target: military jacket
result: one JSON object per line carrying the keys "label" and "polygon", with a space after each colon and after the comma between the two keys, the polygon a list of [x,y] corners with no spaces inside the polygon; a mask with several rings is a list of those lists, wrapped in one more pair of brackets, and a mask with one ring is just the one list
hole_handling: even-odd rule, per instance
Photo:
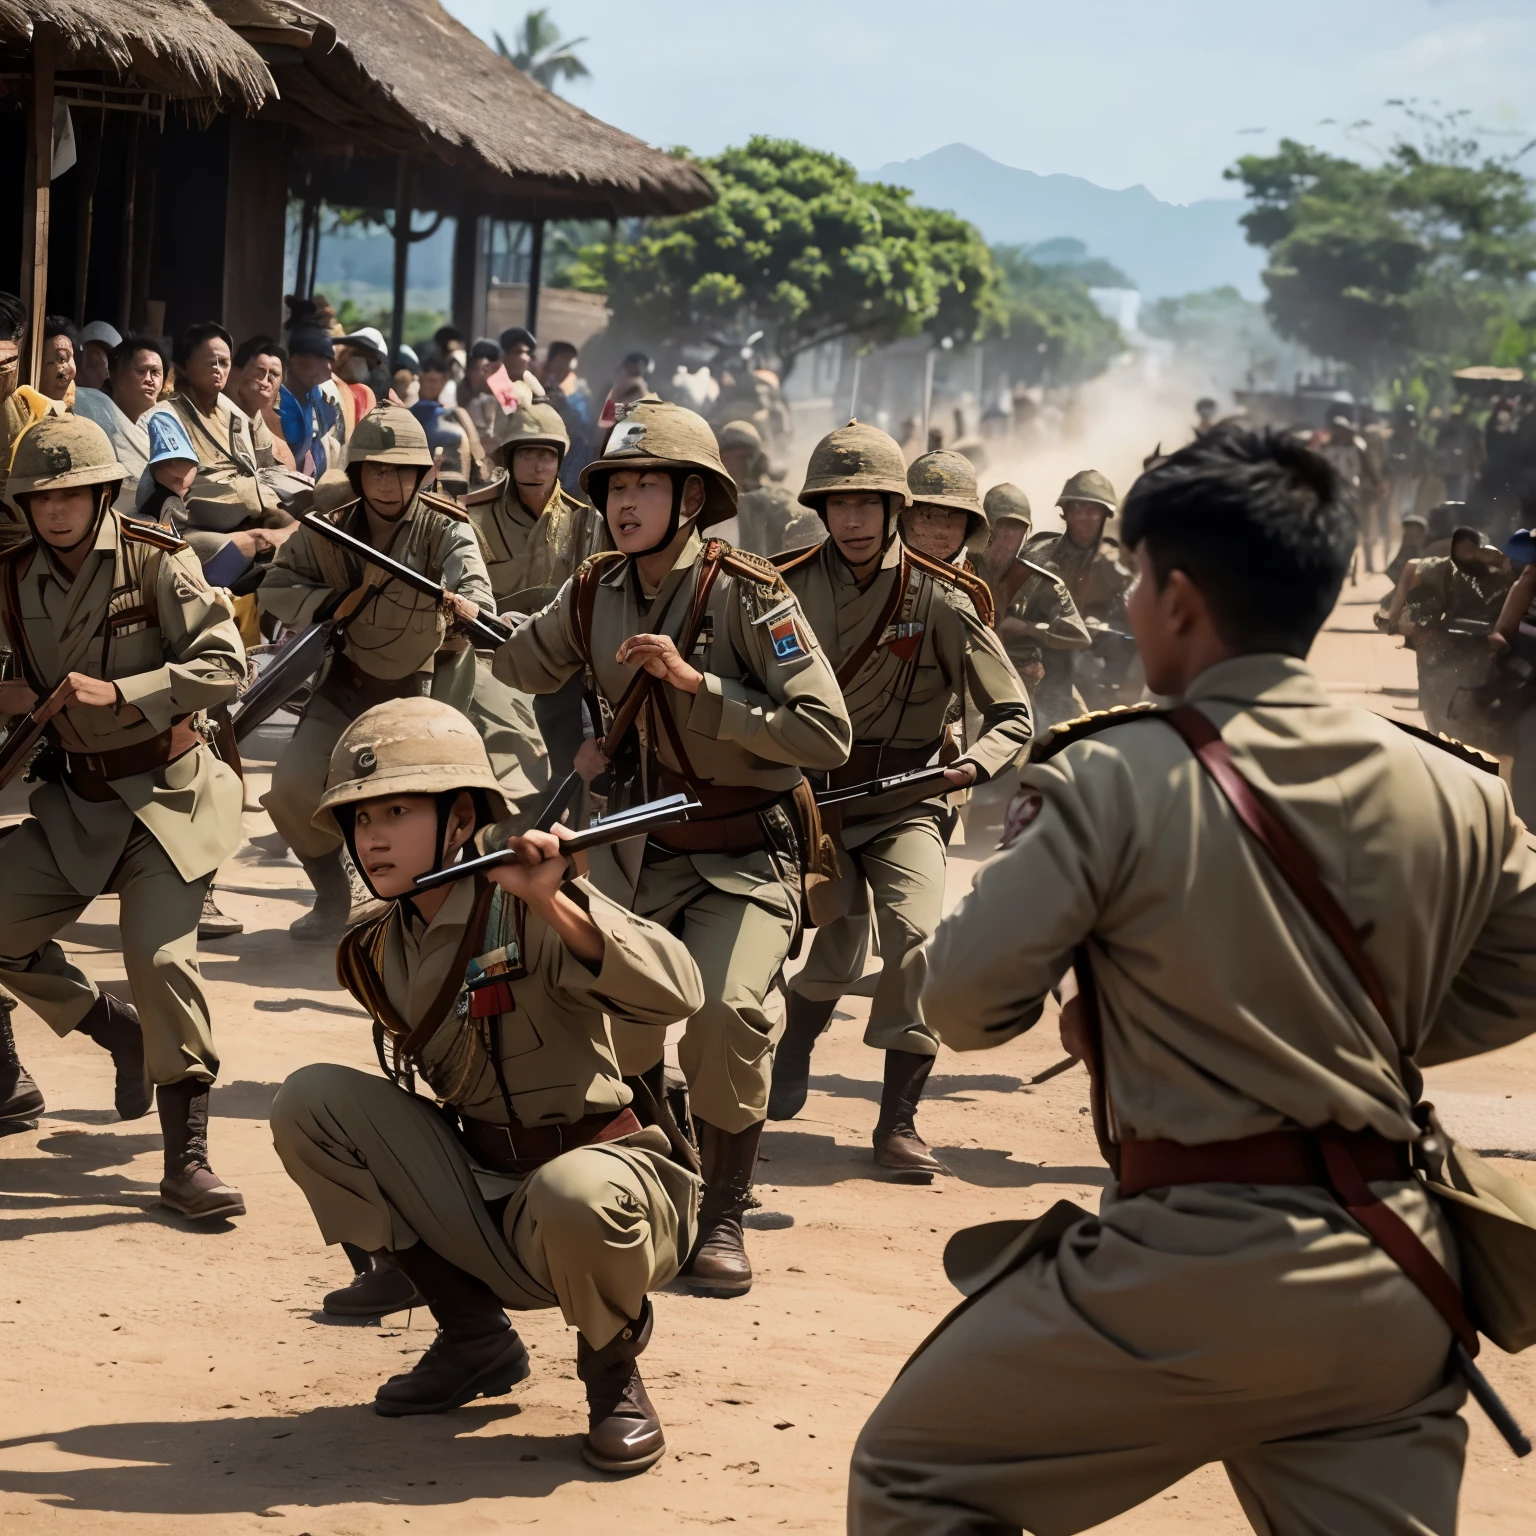
{"label": "military jacket", "polygon": [[1494,572],[1473,572],[1460,567],[1449,555],[1420,558],[1416,566],[1414,583],[1405,600],[1405,613],[1415,625],[1440,628],[1460,620],[1491,624],[1497,620],[1506,594],[1513,584],[1516,573],[1511,569]]}
{"label": "military jacket", "polygon": [[1065,532],[1038,535],[1028,542],[1022,554],[1031,561],[1061,576],[1081,618],[1109,621],[1116,616],[1134,579],[1134,572],[1121,560],[1118,542],[1109,538],[1101,539],[1097,546],[1087,550],[1075,544]]}
{"label": "military jacket", "polygon": [[[700,633],[687,658],[705,677],[697,695],[658,682],[639,718],[643,763],[687,776],[670,733],[657,711],[667,710],[695,777],[704,784],[788,791],[801,779],[801,769],[830,769],[846,761],[850,720],[831,665],[791,593],[768,561],[709,542],[720,559]],[[585,668],[607,721],[639,670],[615,660],[623,640],[638,633],[667,634],[681,645],[696,591],[707,570],[705,542],[695,532],[683,545],[673,569],[652,597],[643,593],[633,560],[614,551],[595,557],[590,656],[579,632],[575,582],[568,582],[553,603],[521,626],[495,656],[496,676],[527,692],[548,693]]]}
{"label": "military jacket", "polygon": [[[1031,727],[1026,691],[991,626],[990,598],[984,582],[957,567],[928,560],[893,540],[872,579],[861,588],[829,539],[811,549],[782,556],[777,563],[843,685],[855,746],[884,748],[879,768],[870,763],[868,776],[918,766],[911,758],[936,754],[957,705],[980,714],[981,730],[961,759],[975,764],[983,781],[1009,768],[1029,742]],[[881,816],[902,804],[900,797],[885,796],[845,806],[845,820],[858,821]]]}
{"label": "military jacket", "polygon": [[1409,1112],[1420,1082],[1404,1057],[1426,1066],[1492,1050],[1526,1036],[1536,1024],[1536,853],[1499,778],[1365,710],[1335,702],[1301,660],[1265,653],[1224,660],[1197,676],[1184,698],[1220,729],[1239,769],[1310,853],[1386,984],[1392,1019],[1383,1021],[1341,953],[1175,731],[1155,716],[1129,711],[1062,728],[1043,760],[1025,765],[1000,852],[927,946],[920,993],[927,1019],[946,1045],[965,1051],[998,1044],[1031,1027],[1079,945],[1085,945],[1099,997],[1112,1139],[1164,1138],[1191,1145],[1242,1138],[1289,1126],[1371,1128],[1398,1142],[1418,1136]]}
{"label": "military jacket", "polygon": [[[70,582],[45,549],[29,541],[0,559],[0,623],[21,675],[42,699],[71,671],[114,681],[123,702],[116,707],[74,706],[54,717],[48,733],[68,754],[103,754],[147,742],[185,719],[205,728],[207,711],[233,702],[247,671],[244,648],[228,600],[207,585],[197,561],[184,544],[156,527],[133,523],[108,510],[79,574]],[[43,823],[62,872],[82,894],[103,889],[137,820],[157,838],[184,879],[200,879],[240,846],[242,793],[239,775],[202,744],[162,767],[112,780],[113,800],[85,800],[61,783],[44,782],[34,793],[30,809]]]}
{"label": "military jacket", "polygon": [[740,547],[763,556],[771,556],[786,548],[786,534],[791,525],[806,511],[786,487],[769,483],[741,492],[738,502],[738,523]]}
{"label": "military jacket", "polygon": [[1036,645],[1053,650],[1075,650],[1090,647],[1091,637],[1065,583],[1055,572],[1021,558],[1014,563],[1027,567],[1027,574],[1010,599],[1004,618],[1028,625],[1031,632],[1027,638],[1010,632],[1005,624],[1000,621],[999,628],[1005,649],[1012,655],[1022,645]]}
{"label": "military jacket", "polygon": [[602,517],[590,506],[569,495],[558,483],[546,508],[536,517],[523,505],[509,474],[494,484],[470,495],[465,507],[480,542],[498,610],[532,613],[549,603],[587,557],[607,546],[606,528]]}
{"label": "military jacket", "polygon": [[[450,633],[449,619],[437,600],[390,581],[349,621],[340,655],[373,678],[395,682],[423,672],[432,678],[432,695],[466,709],[474,687],[474,652]],[[457,504],[419,492],[399,521],[384,554],[432,578],[487,611],[495,607],[490,582],[474,530]],[[381,582],[384,575],[301,526],[276,553],[259,590],[259,604],[292,630],[305,627],[355,588]],[[362,502],[356,500],[328,515],[344,531],[366,541],[371,538]]]}
{"label": "military jacket", "polygon": [[[698,968],[684,945],[663,928],[620,907],[582,878],[570,881],[564,891],[587,912],[604,938],[603,958],[596,970],[575,956],[535,912],[497,890],[468,879],[457,883],[433,920],[424,924],[408,902],[391,902],[382,916],[349,932],[338,954],[338,977],[382,1025],[385,1060],[397,1056],[406,1031],[420,1031],[426,1038],[400,1064],[420,1074],[438,1096],[469,1117],[501,1124],[568,1123],[589,1114],[623,1109],[633,1098],[618,1070],[609,1019],[660,1030],[693,1014],[705,1001]],[[497,977],[497,984],[468,989],[466,981]]]}
{"label": "military jacket", "polygon": [[[220,395],[212,415],[204,415],[186,393],[176,393],[150,411],[163,411],[175,416],[185,429],[200,462],[197,476],[186,497],[189,527],[226,534],[248,526],[281,510],[276,494],[262,486],[258,471],[277,464],[271,433],[262,418],[251,419],[228,397]],[[139,424],[147,431],[148,415]]]}

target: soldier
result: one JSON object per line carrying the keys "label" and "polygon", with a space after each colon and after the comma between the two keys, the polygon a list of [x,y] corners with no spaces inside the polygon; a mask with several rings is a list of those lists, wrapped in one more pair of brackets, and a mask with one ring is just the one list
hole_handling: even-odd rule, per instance
{"label": "soldier", "polygon": [[[273,1103],[272,1128],[279,1157],[310,1203],[325,1240],[388,1255],[423,1297],[442,1331],[414,1368],[379,1387],[374,1406],[382,1416],[445,1412],[480,1396],[499,1396],[529,1374],[528,1354],[504,1311],[558,1307],[577,1332],[577,1374],[586,1387],[590,1424],[582,1455],[605,1472],[640,1472],[664,1454],[664,1435],[635,1363],[653,1330],[649,1292],[673,1278],[693,1236],[699,1179],[671,1160],[666,1133],[642,1126],[617,1067],[608,1017],[659,1035],[702,1003],[699,973],[685,946],[660,927],[628,913],[569,870],[557,836],[536,831],[509,842],[519,857],[484,875],[413,894],[413,880],[446,864],[509,809],[474,726],[452,706],[420,697],[380,704],[353,721],[337,744],[317,820],[345,836],[361,875],[388,908],[347,934],[338,956],[339,977],[372,1017],[387,1080],[337,1064],[308,1065],[288,1078]],[[413,1091],[418,1072],[439,1102]]]}
{"label": "soldier", "polygon": [[[208,1167],[208,1094],[220,1066],[197,962],[196,930],[216,867],[240,846],[242,793],[239,771],[213,751],[211,714],[233,700],[245,675],[245,654],[227,601],[209,588],[189,547],[164,530],[122,518],[111,506],[124,474],[101,427],[81,418],[48,416],[28,429],[17,445],[7,492],[32,537],[0,558],[0,621],[19,676],[0,685],[0,717],[47,719],[46,745],[28,819],[5,833],[0,888],[0,980],[61,1036],[77,1030],[111,1053],[116,1071],[115,1107],[123,1120],[142,1117],[157,1098],[166,1153],[160,1201],[182,1215],[204,1219],[244,1214],[243,1199]],[[102,993],[62,952],[55,937],[105,890],[119,894],[123,960],[136,1008]]]}
{"label": "soldier", "polygon": [[769,462],[762,436],[754,422],[731,419],[717,433],[722,462],[738,488],[737,537],[732,541],[737,547],[767,557],[802,542],[812,542],[818,534],[802,527],[795,531],[806,536],[798,539],[791,529],[804,518],[804,511],[787,488],[768,479]]}
{"label": "soldier", "polygon": [[1379,532],[1376,528],[1373,515],[1378,501],[1378,487],[1366,440],[1357,434],[1349,416],[1341,412],[1330,418],[1328,431],[1317,448],[1318,453],[1332,466],[1354,502],[1357,523],[1361,525],[1361,544],[1366,572],[1375,573]]}
{"label": "soldier", "polygon": [[[853,751],[829,781],[834,788],[945,761],[947,782],[957,789],[987,780],[1010,767],[1030,738],[1030,713],[1023,688],[992,629],[990,596],[981,578],[905,548],[897,523],[909,500],[909,480],[899,444],[875,427],[853,422],[824,438],[812,455],[800,501],[818,512],[829,530],[826,542],[777,561],[843,687],[853,728]],[[840,840],[841,882],[828,907],[842,912],[819,927],[807,963],[790,984],[787,1032],[777,1054],[769,1113],[773,1119],[793,1119],[806,1100],[811,1052],[842,995],[858,990],[868,943],[871,905],[882,956],[864,1042],[885,1053],[881,1107],[872,1142],[877,1165],[918,1179],[948,1170],[929,1151],[914,1126],[917,1106],[938,1049],[935,1037],[907,1005],[901,970],[906,959],[932,933],[942,911],[946,862],[943,824],[950,815],[946,794],[931,787],[851,802],[830,829]],[[961,485],[935,483],[943,469],[917,462],[913,477],[962,530],[972,514]],[[956,703],[980,714],[981,734],[963,751],[946,726]]]}
{"label": "soldier", "polygon": [[[537,399],[513,412],[497,412],[488,451],[503,472],[500,478],[466,498],[466,510],[479,536],[498,610],[532,613],[550,603],[586,557],[607,545],[602,518],[589,506],[569,495],[560,484],[560,470],[570,444],[565,421],[547,400]],[[549,755],[551,777],[557,782],[569,774],[584,737],[581,676],[577,673],[556,693],[534,697],[533,709]]]}
{"label": "soldier", "polygon": [[980,500],[976,472],[970,460],[955,451],[939,450],[921,456],[910,465],[907,476],[910,505],[901,515],[900,533],[903,544],[909,550],[939,563],[956,565],[974,575],[979,574],[968,553],[988,542],[989,522]]}
{"label": "soldier", "polygon": [[303,941],[334,942],[345,929],[352,905],[340,834],[312,819],[323,792],[331,752],[348,723],[364,710],[388,699],[429,695],[475,716],[499,776],[513,801],[529,798],[543,780],[542,751],[530,713],[519,714],[511,697],[478,663],[469,642],[453,632],[454,620],[492,609],[495,601],[475,533],[457,504],[419,489],[433,461],[423,429],[408,410],[385,404],[363,416],[348,444],[348,475],[357,498],[329,514],[331,521],[394,559],[443,583],[451,597],[446,605],[381,577],[304,526],[280,549],[261,586],[260,605],[291,630],[301,629],[323,614],[345,608],[350,614],[342,647],[332,653],[291,739],[276,762],[270,789],[261,801],[285,843],[297,854],[317,894],[313,909],[290,925],[289,933]]}
{"label": "soldier", "polygon": [[1452,1235],[1410,1164],[1421,1067],[1497,1048],[1529,1033],[1536,1021],[1536,858],[1497,776],[1375,714],[1333,701],[1303,659],[1340,592],[1357,534],[1333,470],[1308,450],[1273,433],[1227,432],[1186,447],[1132,489],[1123,525],[1139,571],[1129,613],[1154,692],[1183,702],[1175,712],[1116,712],[1059,732],[1022,774],[1004,849],[934,936],[914,985],[942,1040],[967,1051],[1005,1043],[1035,1023],[1075,953],[1081,991],[1062,1017],[1063,1042],[1092,1063],[1096,1123],[1116,1171],[1096,1218],[1061,1201],[1042,1223],[995,1223],[950,1245],[951,1275],[970,1298],[917,1353],[867,1424],[853,1454],[849,1530],[856,1536],[974,1531],[1077,1532],[1111,1519],[1210,1461],[1222,1460],[1251,1525],[1265,1532],[1452,1533],[1465,1437],[1445,1315],[1418,1286],[1442,1283]]}
{"label": "soldier", "polygon": [[[735,512],[736,488],[719,459],[714,436],[701,416],[649,394],[616,423],[602,455],[582,471],[582,486],[603,509],[617,550],[592,556],[551,605],[519,628],[496,656],[497,674],[534,693],[554,691],[581,670],[603,719],[604,745],[592,750],[612,763],[615,803],[686,790],[703,802],[699,819],[655,835],[606,869],[611,893],[683,938],[704,976],[705,1004],[692,1015],[678,1050],[699,1132],[705,1182],[698,1243],[684,1275],[696,1288],[737,1295],[752,1284],[741,1232],[766,1111],[773,1044],[783,1026],[777,990],[783,963],[801,926],[801,863],[817,857],[820,842],[801,769],[830,769],[846,760],[849,718],[830,666],[771,563],[700,535]],[[661,1034],[618,1030],[619,1059],[626,1073],[660,1070]]]}

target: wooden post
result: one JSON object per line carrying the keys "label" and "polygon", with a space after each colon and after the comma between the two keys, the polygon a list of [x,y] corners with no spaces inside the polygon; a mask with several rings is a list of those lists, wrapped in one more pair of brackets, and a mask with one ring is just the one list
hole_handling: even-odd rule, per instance
{"label": "wooden post", "polygon": [[409,193],[409,163],[404,155],[398,157],[395,200],[393,289],[388,366],[392,369],[394,357],[402,343],[405,314],[407,277],[410,242],[411,207]]}
{"label": "wooden post", "polygon": [[39,385],[47,298],[47,277],[53,149],[54,75],[54,38],[47,26],[37,25],[33,34],[33,86],[29,107],[21,275],[23,304],[30,318],[23,372],[23,379],[34,389]]}
{"label": "wooden post", "polygon": [[77,115],[76,132],[79,154],[77,163],[78,181],[76,208],[76,260],[74,294],[74,316],[77,327],[85,324],[94,220],[94,197],[99,177],[105,127],[106,111],[92,113],[93,120],[88,128],[82,120],[84,113]]}
{"label": "wooden post", "polygon": [[529,332],[537,337],[538,315],[541,285],[541,274],[544,244],[545,222],[541,219],[534,219],[531,224],[531,244],[525,325]]}
{"label": "wooden post", "polygon": [[125,155],[124,219],[120,240],[120,279],[116,326],[126,338],[131,332],[134,266],[136,205],[139,153],[140,117],[136,114],[129,117]]}

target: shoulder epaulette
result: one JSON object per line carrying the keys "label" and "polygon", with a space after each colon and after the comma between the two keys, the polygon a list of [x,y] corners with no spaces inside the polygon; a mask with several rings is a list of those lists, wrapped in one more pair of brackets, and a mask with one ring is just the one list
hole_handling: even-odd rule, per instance
{"label": "shoulder epaulette", "polygon": [[471,491],[462,500],[465,508],[487,504],[496,500],[508,486],[509,476],[504,473],[495,480]]}
{"label": "shoulder epaulette", "polygon": [[420,499],[431,509],[458,522],[467,522],[467,515],[463,508],[456,500],[430,492],[420,492]]}
{"label": "shoulder epaulette", "polygon": [[579,578],[585,573],[597,570],[601,566],[614,560],[625,558],[621,552],[616,550],[595,552],[584,559],[575,574]]}
{"label": "shoulder epaulette", "polygon": [[1072,743],[1092,736],[1112,727],[1134,719],[1149,717],[1158,713],[1158,706],[1149,702],[1130,705],[1119,705],[1100,711],[1095,711],[1053,726],[1049,735],[1035,740],[1031,746],[1029,761],[1033,763],[1043,762]]}
{"label": "shoulder epaulette", "polygon": [[739,550],[724,544],[719,557],[722,567],[731,574],[748,578],[771,586],[781,580],[780,569],[769,559],[746,550]]}
{"label": "shoulder epaulette", "polygon": [[821,550],[823,544],[819,542],[810,546],[780,552],[770,557],[770,561],[781,574],[797,568],[814,558]]}
{"label": "shoulder epaulette", "polygon": [[1394,719],[1389,722],[1399,729],[1444,751],[1473,767],[1497,775],[1500,770],[1498,760],[1465,743],[1450,737],[1436,734],[1427,729],[1404,721]]}
{"label": "shoulder epaulette", "polygon": [[356,497],[340,505],[318,514],[326,520],[339,526],[349,513],[361,503],[361,497]]}
{"label": "shoulder epaulette", "polygon": [[1056,585],[1064,587],[1065,583],[1062,577],[1058,573],[1025,558],[1018,556],[1015,563],[1024,566],[1030,571],[1050,581]]}
{"label": "shoulder epaulette", "polygon": [[144,543],[165,551],[179,551],[190,547],[179,536],[157,524],[123,519],[120,526],[123,536],[130,541]]}
{"label": "shoulder epaulette", "polygon": [[989,587],[981,577],[959,567],[935,560],[906,546],[904,552],[907,559],[914,566],[948,585],[964,592],[971,600],[982,622],[990,628],[995,624],[995,607]]}

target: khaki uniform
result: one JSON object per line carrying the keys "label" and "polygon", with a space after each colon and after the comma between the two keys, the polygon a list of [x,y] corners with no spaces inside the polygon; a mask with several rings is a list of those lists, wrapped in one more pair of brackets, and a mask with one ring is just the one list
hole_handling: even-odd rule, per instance
{"label": "khaki uniform", "polygon": [[[800,877],[790,820],[781,805],[802,778],[801,769],[831,769],[847,758],[849,717],[827,657],[793,607],[774,626],[783,632],[777,646],[765,619],[790,596],[769,563],[709,541],[709,559],[721,561],[698,640],[689,657],[705,678],[696,696],[658,683],[638,719],[640,750],[630,799],[639,800],[689,787],[699,794],[722,836],[741,828],[741,845],[716,851],[684,848],[665,833],[653,838],[619,870],[610,860],[611,893],[681,936],[702,971],[706,1002],[690,1018],[679,1052],[697,1116],[726,1132],[737,1133],[764,1119],[772,1050],[784,1020],[775,984],[799,924]],[[694,533],[654,597],[644,595],[631,559],[614,553],[595,557],[591,636],[579,634],[576,583],[568,583],[551,605],[519,628],[495,658],[496,675],[534,694],[552,692],[585,668],[605,712],[618,706],[637,670],[614,659],[624,639],[641,632],[668,634],[682,647],[687,618],[706,567],[706,544]],[[662,1038],[619,1028],[615,1031],[625,1072],[642,1071],[661,1058]],[[779,846],[764,846],[763,823],[772,822]],[[626,775],[622,757],[613,771]]]}
{"label": "khaki uniform", "polygon": [[[272,1128],[278,1156],[310,1202],[325,1241],[393,1251],[419,1242],[486,1283],[509,1309],[555,1307],[599,1349],[643,1311],[646,1293],[670,1282],[692,1243],[700,1180],[668,1158],[665,1135],[655,1127],[558,1155],[523,1178],[498,1170],[468,1151],[431,1103],[379,1077],[337,1065],[316,1064],[292,1074],[273,1101]],[[470,992],[457,992],[414,1063],[436,1095],[468,1121],[533,1128],[564,1125],[593,1114],[615,1116],[631,1102],[631,1091],[620,1079],[606,1015],[657,1036],[701,1004],[699,974],[682,943],[657,926],[634,917],[579,879],[565,887],[602,932],[605,953],[597,971],[572,955],[539,917],[497,891],[471,944],[477,956],[517,941],[523,961],[509,974],[507,1011],[484,1018],[469,1013]],[[429,925],[405,902],[348,935],[338,960],[343,981],[389,1033],[427,1024],[457,962],[484,886],[461,881]]]}
{"label": "khaki uniform", "polygon": [[[991,628],[988,591],[980,579],[917,555],[893,541],[870,583],[861,590],[830,539],[812,551],[782,560],[783,573],[844,688],[854,741],[848,763],[831,777],[836,786],[930,764],[949,740],[946,728],[956,703],[980,715],[981,731],[961,760],[977,764],[981,783],[1010,768],[1030,740],[1030,714],[1024,688]],[[933,1056],[938,1048],[932,1034],[911,1012],[900,972],[907,956],[931,935],[942,913],[946,856],[941,823],[950,808],[943,794],[913,801],[910,791],[840,806],[841,892],[846,914],[818,928],[807,962],[791,984],[797,995],[826,1002],[850,993],[874,996],[864,1041],[875,1048]],[[871,903],[883,964],[877,978],[860,983],[868,948]],[[865,645],[877,624],[881,630],[872,650]],[[849,672],[863,650],[867,658]]]}
{"label": "khaki uniform", "polygon": [[[56,716],[48,734],[66,754],[61,782],[43,782],[32,794],[29,817],[0,840],[0,980],[63,1036],[89,1013],[99,995],[95,984],[64,956],[54,937],[105,890],[120,895],[124,963],[142,1023],[149,1072],[156,1085],[217,1076],[218,1060],[197,962],[196,931],[203,898],[219,865],[240,844],[242,792],[239,776],[206,745],[206,712],[232,701],[245,674],[245,654],[229,606],[207,585],[192,551],[163,532],[123,520],[108,510],[80,573],[67,586],[47,553],[29,542],[5,557],[0,573],[0,622],[23,675],[42,698],[70,671],[115,680],[124,705],[116,709],[75,706]],[[175,727],[169,762],[118,775],[109,754],[155,751],[149,744]]]}
{"label": "khaki uniform", "polygon": [[[1107,537],[1085,550],[1064,533],[1038,535],[1026,544],[1023,556],[1061,577],[1081,619],[1125,630],[1124,602],[1135,574],[1121,558],[1118,542]],[[1077,713],[1077,703],[1086,699],[1086,707],[1095,708],[1133,701],[1139,694],[1141,669],[1127,642],[1104,636],[1102,654],[1096,650],[1078,659],[1062,649],[1046,652],[1044,692],[1052,715],[1058,719]]]}
{"label": "khaki uniform", "polygon": [[[340,848],[340,835],[314,826],[311,820],[323,794],[331,752],[347,724],[363,710],[392,697],[428,696],[450,704],[473,719],[484,737],[494,770],[512,801],[528,800],[548,779],[543,751],[528,703],[497,683],[464,640],[449,634],[449,623],[439,603],[398,583],[388,583],[347,626],[343,646],[332,657],[274,771],[271,788],[262,801],[284,841],[303,859],[321,859]],[[400,519],[386,555],[436,580],[486,611],[495,605],[476,534],[456,505],[419,492]],[[303,629],[334,601],[369,580],[362,563],[301,527],[277,552],[259,591],[260,605],[291,629]],[[354,502],[330,515],[342,529],[366,541],[370,536],[362,502]]]}
{"label": "khaki uniform", "polygon": [[[1004,648],[1018,669],[1024,646],[1039,646],[1043,657],[1050,652],[1071,652],[1090,648],[1093,641],[1064,580],[1055,572],[1020,556],[1014,563],[1029,568],[1024,580],[1014,591],[999,629]],[[1081,700],[1074,691],[1067,657],[1063,655],[1046,661],[1046,676],[1030,696],[1035,731],[1043,732],[1050,726],[1083,713]],[[1028,640],[1010,630],[1009,619],[1029,626],[1033,634]]]}
{"label": "khaki uniform", "polygon": [[1416,566],[1414,583],[1404,603],[1404,616],[1416,626],[1411,641],[1417,663],[1420,705],[1429,728],[1492,752],[1506,745],[1498,728],[1485,717],[1465,692],[1487,681],[1493,668],[1485,631],[1477,634],[1451,633],[1449,625],[1469,621],[1478,628],[1494,624],[1516,573],[1509,567],[1496,571],[1459,566],[1450,555],[1421,558]]}
{"label": "khaki uniform", "polygon": [[[1257,654],[1210,666],[1186,695],[1221,731],[1240,769],[1313,855],[1386,982],[1393,1027],[1373,1009],[1355,973],[1170,725],[1130,716],[1022,770],[1011,845],[979,873],[974,890],[938,930],[915,982],[939,1037],[961,1051],[1002,1043],[1035,1023],[1077,945],[1086,944],[1100,1005],[1109,1137],[1203,1144],[1331,1124],[1409,1142],[1420,1067],[1494,1049],[1528,1033],[1536,1016],[1536,857],[1499,781],[1370,713],[1334,703],[1301,661]],[[1111,1185],[1096,1216],[1059,1206],[1058,1245],[1040,1241],[1014,1265],[998,1249],[1021,1233],[1013,1222],[956,1241],[954,1275],[968,1293],[993,1280],[929,1341],[875,1411],[854,1452],[849,1529],[858,1535],[1025,1528],[1042,1536],[1081,1531],[1134,1506],[1208,1461],[1222,1460],[1254,1528],[1281,1536],[1328,1531],[1451,1536],[1465,1439],[1459,1382],[1447,1382],[1448,1327],[1422,1294],[1322,1187],[1190,1184],[1122,1198]],[[1442,1216],[1414,1180],[1372,1186],[1443,1262],[1456,1263]]]}

